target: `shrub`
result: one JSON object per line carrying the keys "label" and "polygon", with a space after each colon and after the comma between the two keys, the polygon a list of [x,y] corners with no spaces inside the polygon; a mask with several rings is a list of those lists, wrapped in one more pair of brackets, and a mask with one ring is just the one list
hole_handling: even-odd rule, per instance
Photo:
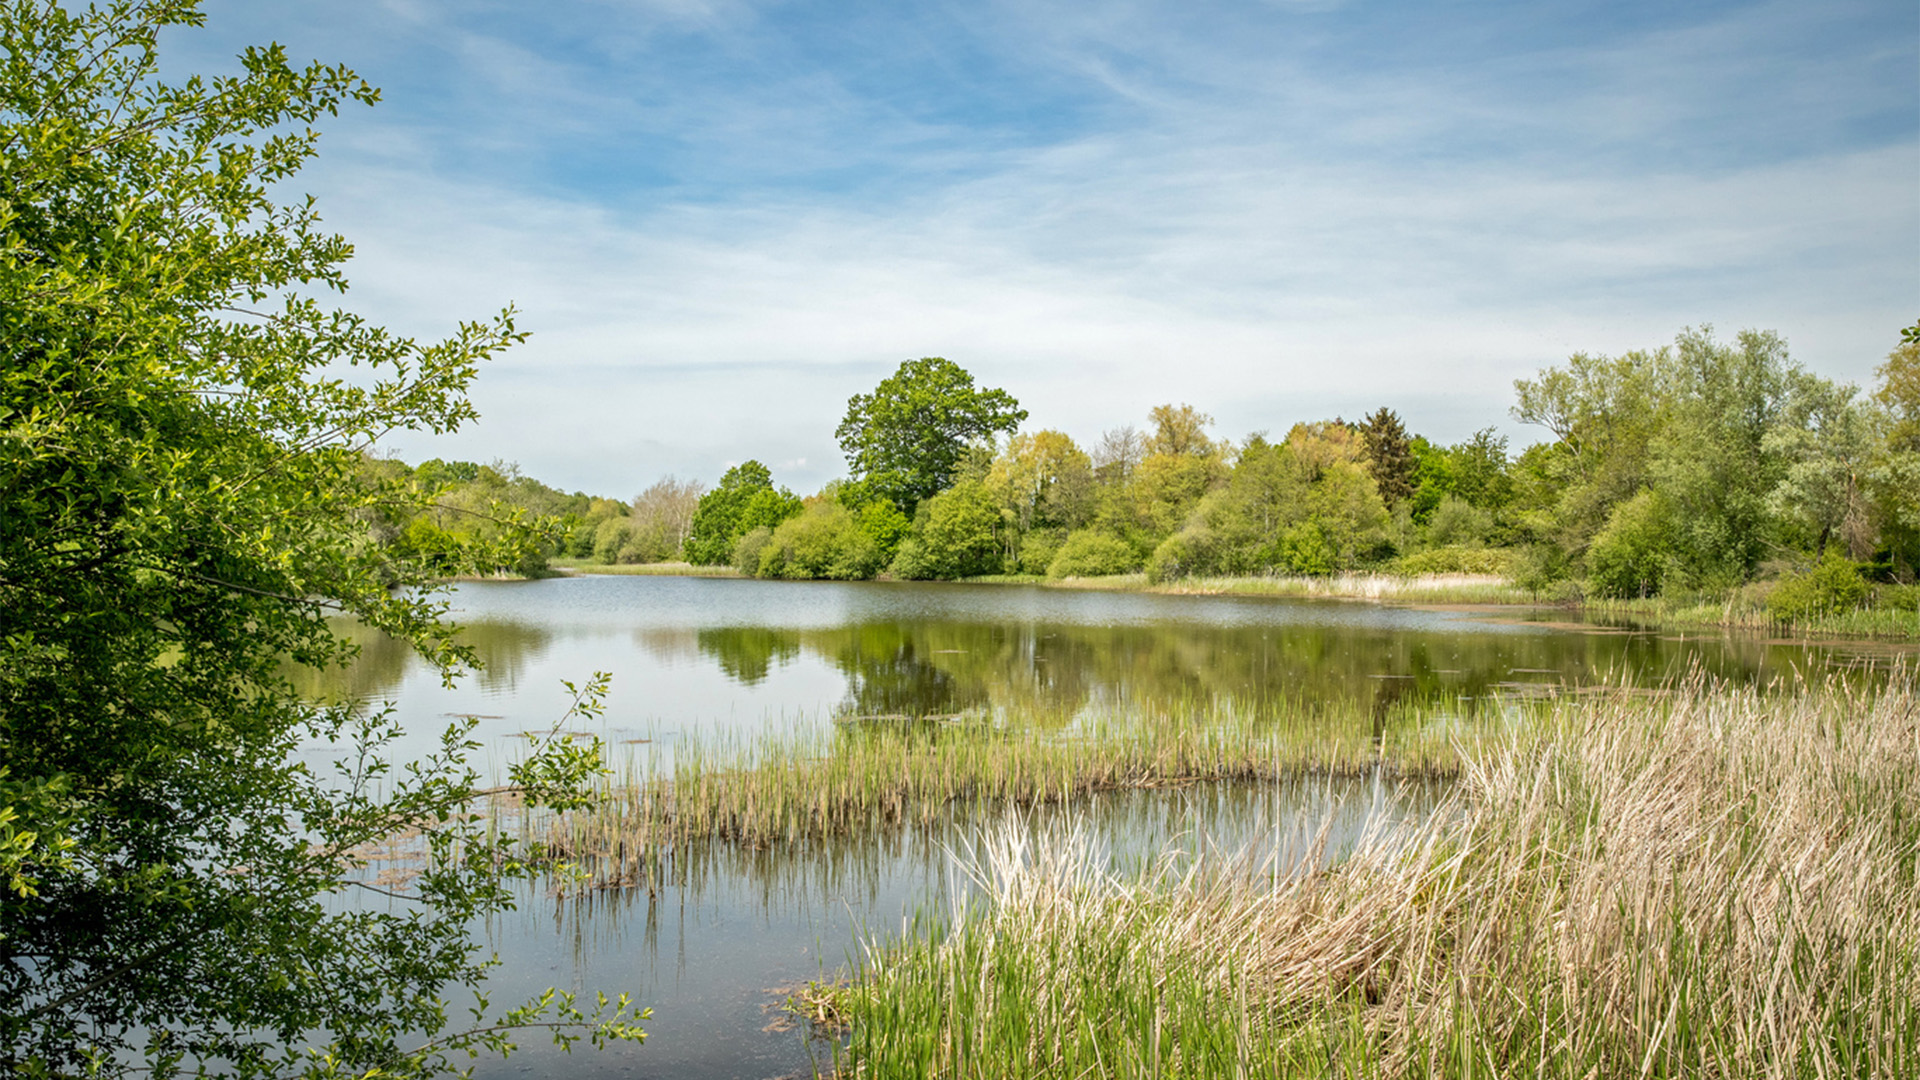
{"label": "shrub", "polygon": [[1191,524],[1162,541],[1153,551],[1146,564],[1148,583],[1156,584],[1204,572],[1210,531],[1204,524]]}
{"label": "shrub", "polygon": [[1411,576],[1427,574],[1458,573],[1512,575],[1519,571],[1522,558],[1513,549],[1446,546],[1404,556],[1394,562],[1393,568],[1396,573]]}
{"label": "shrub", "polygon": [[745,575],[752,576],[758,574],[763,551],[768,545],[771,539],[773,530],[765,526],[759,526],[749,531],[737,540],[732,551],[732,565]]}
{"label": "shrub", "polygon": [[1586,556],[1590,591],[1597,595],[1617,598],[1644,597],[1660,593],[1675,543],[1664,502],[1655,492],[1645,490],[1615,507],[1606,525],[1594,538]]}
{"label": "shrub", "polygon": [[823,499],[812,502],[800,516],[788,519],[772,530],[760,553],[756,575],[765,578],[850,580],[872,578],[882,565],[877,543],[862,529],[852,513],[838,503]]}
{"label": "shrub", "polygon": [[1829,550],[1810,569],[1783,578],[1767,597],[1769,616],[1783,623],[1799,622],[1817,616],[1835,614],[1860,606],[1868,598],[1870,590],[1857,565],[1836,551]]}
{"label": "shrub", "polygon": [[1430,518],[1427,535],[1428,542],[1438,547],[1473,547],[1482,544],[1495,527],[1492,514],[1450,494],[1444,496]]}
{"label": "shrub", "polygon": [[620,554],[632,538],[632,521],[626,517],[611,517],[602,521],[596,530],[593,553],[595,558],[603,564],[612,564],[620,561]]}
{"label": "shrub", "polygon": [[1339,554],[1322,529],[1313,521],[1300,523],[1286,530],[1281,536],[1279,548],[1283,565],[1294,573],[1312,576],[1324,576],[1333,573],[1339,564]]}
{"label": "shrub", "polygon": [[1003,569],[997,529],[1000,523],[999,510],[985,486],[975,481],[964,481],[924,502],[911,536],[902,543],[891,570],[896,576],[913,579],[951,579],[996,573]]}
{"label": "shrub", "polygon": [[1065,537],[1061,531],[1048,529],[1033,531],[1022,540],[1017,561],[1017,568],[1022,574],[1044,575],[1061,548]]}
{"label": "shrub", "polygon": [[1075,530],[1064,541],[1046,569],[1047,576],[1054,578],[1107,576],[1132,572],[1140,566],[1138,553],[1124,541],[1112,535],[1089,529]]}

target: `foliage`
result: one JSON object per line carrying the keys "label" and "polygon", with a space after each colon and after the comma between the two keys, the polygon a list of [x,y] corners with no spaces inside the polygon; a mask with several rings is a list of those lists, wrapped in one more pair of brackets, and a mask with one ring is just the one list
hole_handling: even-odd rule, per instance
{"label": "foliage", "polygon": [[625,518],[631,512],[626,504],[614,499],[594,497],[586,500],[586,505],[574,513],[572,526],[564,543],[563,553],[569,557],[582,558],[594,556],[601,525],[610,518]]}
{"label": "foliage", "polygon": [[910,536],[902,543],[890,570],[896,576],[909,579],[951,579],[996,573],[1002,570],[999,509],[985,484],[970,480],[956,485],[925,501]]}
{"label": "foliage", "polygon": [[878,544],[843,505],[828,498],[813,498],[802,513],[781,523],[771,532],[760,552],[756,575],[766,578],[858,580],[872,578],[884,565]]}
{"label": "foliage", "polygon": [[1107,576],[1132,572],[1140,566],[1140,560],[1132,546],[1116,537],[1090,529],[1080,529],[1068,535],[1044,570],[1047,576],[1054,578]]}
{"label": "foliage", "polygon": [[1186,404],[1177,405],[1167,404],[1150,409],[1149,420],[1152,427],[1145,444],[1145,455],[1188,456],[1203,458],[1215,456],[1220,448],[1206,433],[1214,418]]}
{"label": "foliage", "polygon": [[1635,497],[1616,506],[1605,528],[1596,536],[1588,553],[1589,581],[1594,594],[1606,597],[1645,597],[1660,592],[1669,570],[1675,546],[1672,540],[1672,507],[1656,491],[1644,490]]}
{"label": "foliage", "polygon": [[1837,614],[1860,606],[1869,599],[1871,591],[1857,564],[1837,551],[1829,549],[1808,569],[1782,577],[1767,597],[1768,612],[1776,620],[1783,623],[1802,622],[1814,617]]}
{"label": "foliage", "polygon": [[717,565],[730,561],[740,537],[759,527],[772,528],[802,511],[801,501],[785,488],[774,488],[769,470],[758,461],[749,460],[728,470],[715,488],[701,496],[690,522],[683,550],[687,561],[700,565]]}
{"label": "foliage", "polygon": [[361,461],[364,482],[413,489],[408,495],[355,513],[373,543],[386,546],[389,556],[399,561],[420,560],[441,576],[500,573],[539,577],[547,573],[549,556],[566,553],[572,540],[561,535],[562,519],[576,515],[589,500],[580,495],[569,496],[521,474],[516,465],[498,461],[489,464],[431,459],[409,470],[402,462],[369,458]]}
{"label": "foliage", "polygon": [[732,554],[732,566],[746,576],[757,576],[760,571],[763,555],[771,542],[773,530],[763,525],[750,530],[736,541]]}
{"label": "foliage", "polygon": [[993,461],[985,481],[1010,524],[1009,537],[1012,541],[1036,529],[1070,529],[1084,523],[1090,514],[1094,480],[1091,459],[1065,434],[1051,429],[1029,434],[1015,434]]}
{"label": "foliage", "polygon": [[1033,575],[1046,575],[1050,566],[1069,534],[1056,529],[1041,529],[1029,533],[1020,539],[1017,563],[1017,572]]}
{"label": "foliage", "polygon": [[1000,389],[975,390],[972,374],[944,358],[930,357],[905,362],[869,394],[854,394],[836,434],[855,480],[866,485],[875,496],[892,501],[902,514],[912,518],[919,505],[954,482],[964,449],[972,443],[989,441],[997,434],[1012,432],[1027,415],[1011,395]]}
{"label": "foliage", "polygon": [[1444,496],[1429,521],[1426,538],[1433,545],[1470,547],[1482,545],[1492,533],[1494,526],[1493,516],[1465,499],[1449,494]]}
{"label": "foliage", "polygon": [[1391,564],[1395,572],[1410,576],[1434,574],[1472,574],[1514,576],[1523,568],[1515,550],[1479,547],[1449,546],[1438,547],[1399,557]]}
{"label": "foliage", "polygon": [[1388,408],[1382,407],[1366,418],[1359,428],[1365,442],[1367,467],[1385,501],[1392,507],[1408,497],[1414,492],[1414,475],[1418,463],[1412,451],[1410,440],[1399,414]]}
{"label": "foliage", "polygon": [[[339,612],[414,644],[448,671],[462,658],[427,587],[442,567],[385,542],[433,509],[440,485],[367,456],[375,440],[397,429],[448,432],[475,415],[465,392],[479,362],[522,337],[508,312],[432,344],[399,337],[318,299],[343,288],[347,242],[323,230],[310,202],[271,199],[315,150],[314,122],[377,93],[343,67],[291,67],[278,46],[246,51],[235,75],[159,82],[156,43],[163,29],[202,23],[191,0],[128,1],[84,10],[19,0],[0,13],[7,62],[0,81],[0,689],[0,1051],[0,1071],[17,1076],[190,1072],[408,1075],[439,1070],[467,1050],[508,1046],[507,1028],[458,1029],[444,996],[477,985],[487,966],[468,935],[477,919],[511,905],[505,877],[534,859],[465,814],[475,788],[470,721],[450,726],[439,752],[395,774],[379,754],[397,727],[388,715],[309,706],[286,681],[285,661],[327,666],[352,654],[326,621]],[[405,914],[364,909],[332,895],[354,883],[356,849],[414,829],[424,867]],[[565,806],[597,767],[596,750],[537,739],[535,756],[512,771],[530,805]],[[526,520],[503,514],[465,550],[475,557],[546,544]],[[324,775],[296,752],[319,739],[345,748],[339,775]],[[622,1001],[605,1012],[593,1037],[638,1037]],[[544,1015],[565,1033],[596,1022],[556,996]],[[452,531],[429,520],[415,534],[441,546]],[[507,1026],[540,1020],[538,1008],[501,1017]],[[575,698],[590,713],[603,682]]]}
{"label": "foliage", "polygon": [[633,501],[629,515],[632,523],[630,538],[613,559],[601,559],[605,562],[635,563],[667,561],[680,557],[692,529],[693,518],[705,486],[697,480],[682,481],[669,474],[642,491]]}

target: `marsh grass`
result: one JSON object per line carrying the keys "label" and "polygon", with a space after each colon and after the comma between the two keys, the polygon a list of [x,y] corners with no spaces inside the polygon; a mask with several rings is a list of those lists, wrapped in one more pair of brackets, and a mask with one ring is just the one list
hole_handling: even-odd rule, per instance
{"label": "marsh grass", "polygon": [[1154,584],[1142,573],[1099,577],[1051,579],[1034,575],[998,575],[966,579],[969,583],[1041,585],[1067,589],[1150,592],[1180,595],[1227,595],[1446,604],[1534,604],[1534,595],[1496,574],[1439,573],[1412,576],[1381,573],[1353,573],[1319,577],[1288,575],[1253,575],[1185,578]]}
{"label": "marsh grass", "polygon": [[1779,623],[1763,603],[1752,595],[1737,592],[1721,598],[1659,597],[1640,599],[1589,598],[1579,606],[1583,617],[1588,621],[1657,629],[1729,629],[1803,637],[1833,637],[1920,640],[1920,611],[1890,607],[1865,607],[1830,613],[1823,613],[1785,627]]}
{"label": "marsh grass", "polygon": [[628,764],[589,809],[542,823],[546,849],[584,869],[590,887],[641,886],[702,845],[721,843],[758,847],[805,844],[945,821],[954,807],[1030,806],[1071,800],[1093,792],[1205,782],[1264,781],[1302,775],[1350,776],[1375,773],[1424,778],[1450,775],[1458,768],[1454,742],[1470,727],[1504,723],[1531,704],[1518,698],[1505,709],[1482,710],[1483,720],[1412,708],[1382,712],[1367,705],[1267,705],[1259,709],[1207,704],[1141,714],[1123,709],[1084,715],[1062,728],[1022,725],[982,716],[943,721],[885,718],[868,722],[792,728],[774,735],[717,735],[682,741],[667,758],[653,756]]}
{"label": "marsh grass", "polygon": [[729,566],[709,566],[678,562],[619,564],[606,564],[590,558],[556,557],[551,560],[551,566],[558,572],[583,575],[703,577],[714,578],[738,578],[744,576],[736,569]]}
{"label": "marsh grass", "polygon": [[1464,604],[1526,604],[1532,602],[1532,595],[1500,575],[1453,573],[1408,576],[1362,573],[1317,577],[1295,576],[1199,577],[1170,582],[1155,587],[1155,591],[1180,594],[1243,595],[1314,599],[1347,599],[1415,603]]}
{"label": "marsh grass", "polygon": [[1694,683],[1667,697],[1577,698],[1556,703],[1533,727],[1472,749],[1454,796],[1424,822],[1381,823],[1340,860],[1250,865],[1219,853],[1171,854],[1135,877],[1114,875],[1082,838],[1005,828],[966,859],[981,898],[948,924],[924,923],[897,945],[873,947],[852,981],[813,987],[796,1006],[847,1033],[840,1075],[948,1077],[1229,1076],[1900,1077],[1920,1071],[1920,704],[1907,677],[1868,695],[1834,685],[1784,696]]}

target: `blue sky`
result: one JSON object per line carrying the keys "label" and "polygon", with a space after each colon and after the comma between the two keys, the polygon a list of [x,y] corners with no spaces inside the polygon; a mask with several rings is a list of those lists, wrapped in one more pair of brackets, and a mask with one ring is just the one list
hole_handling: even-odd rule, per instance
{"label": "blue sky", "polygon": [[756,456],[796,490],[810,491],[842,469],[832,433],[846,402],[911,356],[944,355],[1020,398],[1034,426],[1062,428],[1084,443],[1166,401],[1192,402],[1228,437],[1391,405],[1418,431],[1448,442],[1493,423],[1522,445],[1538,435],[1507,420],[1512,381],[1571,354],[1662,345],[1686,325],[1776,329],[1812,370],[1862,384],[1920,310],[1920,8],[1910,1],[1766,3],[1490,2],[772,3],[693,0],[208,0],[209,28],[169,36],[170,68],[222,70],[242,45],[277,39],[296,57],[347,63],[385,91],[384,104],[330,122],[321,159],[296,183],[356,245],[350,306],[423,337],[515,302],[534,339],[486,368],[474,390],[483,420],[458,436],[395,441],[404,457],[504,458],[559,486],[629,496],[667,472],[713,481],[728,464]]}

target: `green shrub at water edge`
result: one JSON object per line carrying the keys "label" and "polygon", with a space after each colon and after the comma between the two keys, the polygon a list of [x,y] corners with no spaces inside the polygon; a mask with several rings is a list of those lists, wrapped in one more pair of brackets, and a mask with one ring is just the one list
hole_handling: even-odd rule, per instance
{"label": "green shrub at water edge", "polygon": [[1454,573],[1512,575],[1519,561],[1518,553],[1510,549],[1446,546],[1415,553],[1398,558],[1392,565],[1394,572],[1408,576]]}
{"label": "green shrub at water edge", "polygon": [[854,580],[873,578],[882,565],[879,545],[865,532],[853,514],[837,502],[819,500],[811,503],[801,515],[787,520],[771,531],[759,554],[756,576],[767,578]]}
{"label": "green shrub at water edge", "polygon": [[1870,590],[1857,565],[1836,551],[1830,550],[1809,570],[1784,577],[1767,597],[1768,612],[1775,620],[1786,623],[1800,622],[1815,616],[1838,614],[1860,606],[1869,598]]}
{"label": "green shrub at water edge", "polygon": [[1069,534],[1044,571],[1051,578],[1108,576],[1133,572],[1141,563],[1133,547],[1115,536],[1090,529],[1081,529]]}

